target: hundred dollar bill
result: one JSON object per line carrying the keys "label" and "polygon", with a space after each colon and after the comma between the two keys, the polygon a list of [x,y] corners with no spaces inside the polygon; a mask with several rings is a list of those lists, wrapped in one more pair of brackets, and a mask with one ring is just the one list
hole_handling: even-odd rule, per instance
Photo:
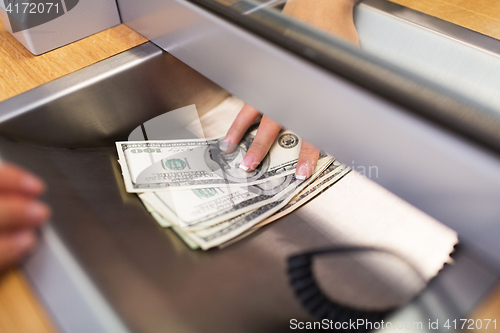
{"label": "hundred dollar bill", "polygon": [[[292,175],[288,175],[280,178],[273,179],[261,184],[244,187],[226,187],[186,190],[154,192],[147,192],[140,195],[141,199],[154,202],[156,206],[160,206],[175,222],[178,226],[185,228],[193,227],[197,229],[212,225],[227,220],[231,218],[256,209],[266,204],[277,200],[286,193],[283,191],[290,185],[293,179]],[[318,173],[318,170],[312,175],[313,180]],[[320,170],[328,165],[325,166],[315,169]]]}
{"label": "hundred dollar bill", "polygon": [[153,217],[161,227],[168,228],[172,226],[172,223],[164,218],[164,216],[156,211],[156,209],[147,201],[143,199],[139,196],[142,202],[146,209]]}
{"label": "hundred dollar bill", "polygon": [[227,242],[220,245],[219,248],[224,248],[248,236],[258,230],[262,227],[275,221],[291,213],[305,204],[332,186],[350,172],[351,170],[348,166],[343,164],[338,161],[334,161],[328,168],[324,170],[320,176],[312,183],[310,184],[299,193],[282,208],[272,215],[255,225],[245,232],[235,238],[230,240]]}
{"label": "hundred dollar bill", "polygon": [[182,227],[188,227],[196,225],[202,222],[205,224],[215,224],[250,211],[275,200],[283,194],[282,190],[286,189],[292,180],[292,175],[281,177],[262,184],[245,187],[219,187],[188,190],[165,191],[159,192],[147,192],[139,195],[142,199],[148,202],[153,200],[165,210],[169,211],[176,224]]}
{"label": "hundred dollar bill", "polygon": [[159,213],[147,202],[141,199],[145,207],[151,215],[157,222],[161,227],[167,228],[171,228],[188,247],[193,250],[199,249],[199,246],[193,241],[183,232],[179,228],[175,226],[169,221],[163,215]]}
{"label": "hundred dollar bill", "polygon": [[[285,194],[278,199],[255,210],[238,216],[221,223],[215,225],[201,230],[197,230],[189,232],[184,227],[182,230],[189,238],[195,242],[204,250],[221,245],[245,232],[257,224],[281,209],[293,198],[311,183],[315,180],[311,177],[304,181],[297,180],[293,174],[293,180],[289,186],[284,190]],[[323,171],[322,169],[319,173]]]}
{"label": "hundred dollar bill", "polygon": [[[159,211],[163,212],[172,221],[178,226],[186,230],[192,230],[203,229],[245,213],[256,209],[262,206],[275,201],[287,194],[286,190],[292,183],[295,178],[291,174],[257,185],[236,188],[232,187],[186,190],[155,192],[146,192],[139,195],[141,199],[149,203]],[[315,179],[333,160],[332,158],[329,163],[325,163],[322,167],[317,167],[309,180],[309,182]]]}
{"label": "hundred dollar bill", "polygon": [[[192,232],[188,231],[184,228],[176,227],[174,222],[175,231],[183,241],[191,248],[194,249],[194,244],[205,249],[216,246],[225,247],[249,235],[257,230],[261,227],[274,221],[279,218],[292,212],[334,184],[349,172],[350,168],[336,161],[319,174],[317,179],[308,185],[304,184],[301,188],[290,189],[286,192],[292,199],[281,208],[286,199],[280,202],[275,202],[258,209],[233,218],[229,220],[206,229]],[[148,206],[160,216],[165,216],[165,211],[160,202],[157,198],[153,197],[151,207],[148,200]],[[144,195],[150,195],[150,193],[139,194],[142,200]],[[158,204],[162,213],[156,211]],[[166,211],[169,219],[173,216],[168,216],[171,212]]]}
{"label": "hundred dollar bill", "polygon": [[[246,172],[240,169],[239,165],[254,139],[256,129],[248,132],[233,152],[227,154],[220,150],[219,144],[223,138],[207,139],[132,142],[116,142],[125,185],[128,192],[137,193],[152,191],[159,191],[167,189],[177,190],[235,186],[246,186],[259,184],[294,173],[301,145],[301,139],[291,131],[282,131],[275,141],[266,157],[253,172]],[[329,156],[322,152],[317,165],[322,166],[330,160]]]}
{"label": "hundred dollar bill", "polygon": [[284,207],[275,213],[274,215],[263,221],[256,227],[259,228],[289,214],[303,205],[333,185],[352,170],[347,166],[338,161],[334,161],[318,178],[295,197]]}

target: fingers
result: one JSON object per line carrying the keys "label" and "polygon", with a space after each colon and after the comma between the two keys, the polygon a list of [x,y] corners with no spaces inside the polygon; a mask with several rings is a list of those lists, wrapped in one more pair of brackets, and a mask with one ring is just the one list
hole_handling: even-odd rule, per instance
{"label": "fingers", "polygon": [[265,116],[263,116],[255,137],[250,148],[249,149],[240,165],[240,168],[246,171],[251,171],[255,169],[260,163],[264,158],[272,145],[281,129],[280,125],[271,119]]}
{"label": "fingers", "polygon": [[319,150],[312,145],[305,141],[302,142],[302,143],[298,161],[296,169],[296,179],[300,180],[304,180],[310,177],[313,173],[317,163],[319,156]]}
{"label": "fingers", "polygon": [[32,229],[21,229],[14,231],[10,232],[6,232],[0,233],[0,271],[8,267],[18,261],[31,250],[34,246],[36,242],[36,238],[35,233]]}
{"label": "fingers", "polygon": [[23,194],[31,196],[35,196],[40,195],[44,191],[45,187],[44,183],[41,180],[27,172],[17,167],[8,164],[0,165],[0,194],[8,192]]}
{"label": "fingers", "polygon": [[46,221],[50,214],[50,209],[45,205],[36,201],[27,199],[21,196],[11,196],[13,195],[6,196],[0,196],[0,233],[6,230],[40,226],[45,221]]}
{"label": "fingers", "polygon": [[[256,135],[251,146],[240,164],[240,168],[246,171],[252,171],[259,165],[266,155],[274,142],[282,127],[267,116],[263,116]],[[252,124],[261,114],[254,108],[247,104],[245,104],[233,123],[225,138],[220,144],[220,149],[227,153],[232,152],[240,141],[245,133]],[[304,141],[302,144],[296,171],[296,178],[300,180],[304,180],[310,177],[314,171],[319,157],[319,150],[310,144]]]}
{"label": "fingers", "polygon": [[234,121],[229,130],[224,140],[220,144],[220,148],[223,152],[230,153],[234,150],[236,146],[240,141],[247,130],[252,124],[261,114],[254,108],[247,104],[246,103]]}
{"label": "fingers", "polygon": [[35,228],[39,226],[48,218],[50,211],[47,206],[36,201],[34,198],[42,193],[45,189],[45,185],[40,179],[21,169],[12,165],[2,164],[0,167],[0,270],[8,267],[23,257],[35,244]]}

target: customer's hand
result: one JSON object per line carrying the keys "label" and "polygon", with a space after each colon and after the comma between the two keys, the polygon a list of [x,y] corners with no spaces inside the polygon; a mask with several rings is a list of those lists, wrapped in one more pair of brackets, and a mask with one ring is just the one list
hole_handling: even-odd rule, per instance
{"label": "customer's hand", "polygon": [[[299,20],[309,24],[359,46],[359,41],[353,18],[353,7],[360,0],[288,0],[284,6],[283,13],[294,17]],[[280,131],[281,126],[268,117],[263,116],[255,138],[251,146],[240,165],[243,170],[250,171],[256,168],[263,159]],[[246,103],[230,128],[221,146],[222,151],[231,152],[241,139],[248,128],[261,114],[255,109]],[[303,140],[296,170],[296,178],[302,180],[311,176],[316,166],[319,155],[319,150],[307,142]]]}
{"label": "customer's hand", "polygon": [[0,270],[3,270],[18,261],[34,247],[36,240],[35,230],[46,221],[50,213],[49,207],[37,201],[37,197],[44,192],[45,186],[41,180],[27,172],[15,166],[1,163],[0,168]]}
{"label": "customer's hand", "polygon": [[353,18],[353,7],[360,0],[287,0],[282,12],[295,18],[301,21],[347,41],[355,45],[359,45],[359,40]]}
{"label": "customer's hand", "polygon": [[[268,117],[263,115],[254,140],[239,167],[246,171],[252,171],[259,165],[266,155],[281,129],[281,126]],[[232,152],[247,130],[261,114],[255,109],[246,103],[233,123],[220,147],[224,152],[228,153]],[[307,142],[303,141],[301,147],[299,158],[296,170],[296,178],[302,180],[311,176],[316,166],[319,155],[319,150]]]}

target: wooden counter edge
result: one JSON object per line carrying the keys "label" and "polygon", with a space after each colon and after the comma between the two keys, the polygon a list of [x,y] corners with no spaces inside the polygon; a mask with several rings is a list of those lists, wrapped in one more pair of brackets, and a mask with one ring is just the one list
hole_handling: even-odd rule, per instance
{"label": "wooden counter edge", "polygon": [[389,1],[441,19],[494,38],[500,39],[500,1],[494,0],[480,0],[458,1],[453,2],[448,0],[387,0]]}
{"label": "wooden counter edge", "polygon": [[43,84],[71,73],[139,45],[148,40],[122,23],[116,26],[57,49],[35,57],[25,48],[0,24],[0,102],[14,96],[27,91]]}
{"label": "wooden counter edge", "polygon": [[29,283],[19,269],[13,269],[1,275],[0,282],[0,332],[19,333],[57,333],[58,331],[43,306],[35,295]]}

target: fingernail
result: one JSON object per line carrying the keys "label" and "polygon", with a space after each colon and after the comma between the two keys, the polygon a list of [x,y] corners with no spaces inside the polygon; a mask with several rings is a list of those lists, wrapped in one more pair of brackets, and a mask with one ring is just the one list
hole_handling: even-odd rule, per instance
{"label": "fingernail", "polygon": [[25,231],[20,231],[13,235],[13,239],[19,248],[26,248],[30,246],[31,246],[33,237],[32,236],[31,232],[29,231],[23,230]]}
{"label": "fingernail", "polygon": [[225,151],[227,151],[229,147],[231,142],[228,136],[226,136],[223,141],[220,142],[219,145],[220,150]]}
{"label": "fingernail", "polygon": [[30,204],[27,210],[27,215],[30,220],[42,221],[43,220],[47,217],[48,211],[47,207],[44,205],[40,203],[34,203]]}
{"label": "fingernail", "polygon": [[247,154],[242,161],[239,166],[242,170],[247,171],[251,168],[255,160],[254,156],[251,154]]}
{"label": "fingernail", "polygon": [[229,136],[226,136],[223,141],[219,142],[219,149],[224,152],[227,153],[231,153],[237,148],[237,144],[235,144]]}
{"label": "fingernail", "polygon": [[38,179],[32,176],[27,176],[23,178],[21,186],[25,191],[33,193],[37,193],[41,191],[43,188],[43,183]]}
{"label": "fingernail", "polygon": [[302,163],[301,165],[297,167],[296,174],[296,179],[301,180],[305,180],[309,175],[309,166],[307,162],[306,163]]}
{"label": "fingernail", "polygon": [[223,141],[219,143],[219,146],[220,150],[224,151],[228,151],[227,150],[229,147],[229,142],[225,142]]}

